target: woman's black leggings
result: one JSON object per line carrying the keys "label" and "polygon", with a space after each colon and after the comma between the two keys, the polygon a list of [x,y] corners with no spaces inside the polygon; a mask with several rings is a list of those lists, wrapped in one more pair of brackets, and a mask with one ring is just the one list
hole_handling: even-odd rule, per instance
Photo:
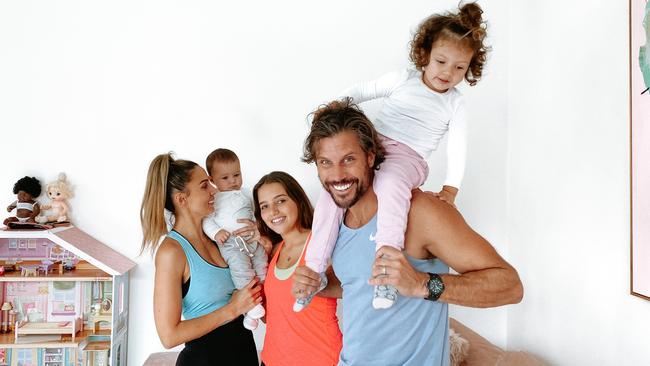
{"label": "woman's black leggings", "polygon": [[180,353],[176,362],[176,366],[203,366],[224,365],[258,366],[258,361],[257,352],[253,337],[252,332],[244,328],[242,322],[243,316],[240,317],[231,322],[219,327],[207,334],[197,339],[187,342],[184,349]]}

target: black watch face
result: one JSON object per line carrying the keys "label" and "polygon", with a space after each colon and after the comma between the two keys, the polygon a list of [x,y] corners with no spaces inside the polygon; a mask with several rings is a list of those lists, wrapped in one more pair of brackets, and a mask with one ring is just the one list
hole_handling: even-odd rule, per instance
{"label": "black watch face", "polygon": [[430,278],[427,284],[429,294],[428,299],[434,301],[438,299],[444,290],[444,285],[439,275],[435,274],[430,274]]}

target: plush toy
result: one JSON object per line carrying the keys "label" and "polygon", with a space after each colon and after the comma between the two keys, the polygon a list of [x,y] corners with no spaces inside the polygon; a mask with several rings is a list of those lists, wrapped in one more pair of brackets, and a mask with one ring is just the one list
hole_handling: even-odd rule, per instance
{"label": "plush toy", "polygon": [[46,185],[46,190],[47,194],[50,199],[50,203],[41,205],[41,210],[48,210],[47,214],[43,214],[36,217],[36,221],[42,224],[50,222],[61,222],[68,221],[68,214],[69,208],[66,200],[72,197],[72,191],[64,173],[60,173],[57,180]]}
{"label": "plush toy", "polygon": [[17,200],[12,203],[7,207],[7,211],[10,212],[16,209],[16,215],[5,219],[3,223],[5,225],[11,222],[34,222],[40,211],[39,205],[36,199],[41,193],[41,186],[40,182],[37,178],[25,176],[16,182],[13,189],[13,193],[17,195]]}

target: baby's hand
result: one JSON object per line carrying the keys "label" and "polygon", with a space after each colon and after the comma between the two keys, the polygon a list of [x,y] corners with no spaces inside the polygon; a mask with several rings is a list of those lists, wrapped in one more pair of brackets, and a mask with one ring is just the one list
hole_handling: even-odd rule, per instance
{"label": "baby's hand", "polygon": [[223,229],[222,229],[218,231],[218,232],[215,236],[215,238],[218,244],[222,245],[223,244],[229,239],[230,235],[231,234],[227,231]]}

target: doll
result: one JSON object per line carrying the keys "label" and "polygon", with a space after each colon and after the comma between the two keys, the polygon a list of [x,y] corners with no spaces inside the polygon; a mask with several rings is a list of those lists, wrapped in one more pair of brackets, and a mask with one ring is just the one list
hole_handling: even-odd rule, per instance
{"label": "doll", "polygon": [[11,222],[35,222],[35,218],[40,214],[40,208],[36,199],[41,193],[41,186],[40,182],[37,178],[25,176],[16,182],[13,189],[13,193],[17,195],[17,200],[12,203],[7,207],[7,211],[10,212],[16,209],[16,215],[5,219],[3,223],[5,225]]}
{"label": "doll", "polygon": [[67,216],[69,208],[66,200],[72,197],[72,191],[64,173],[60,173],[57,180],[46,185],[46,190],[47,194],[51,201],[50,203],[41,205],[41,209],[48,210],[48,214],[40,215],[36,217],[36,222],[43,224],[49,222],[64,222],[69,220]]}

